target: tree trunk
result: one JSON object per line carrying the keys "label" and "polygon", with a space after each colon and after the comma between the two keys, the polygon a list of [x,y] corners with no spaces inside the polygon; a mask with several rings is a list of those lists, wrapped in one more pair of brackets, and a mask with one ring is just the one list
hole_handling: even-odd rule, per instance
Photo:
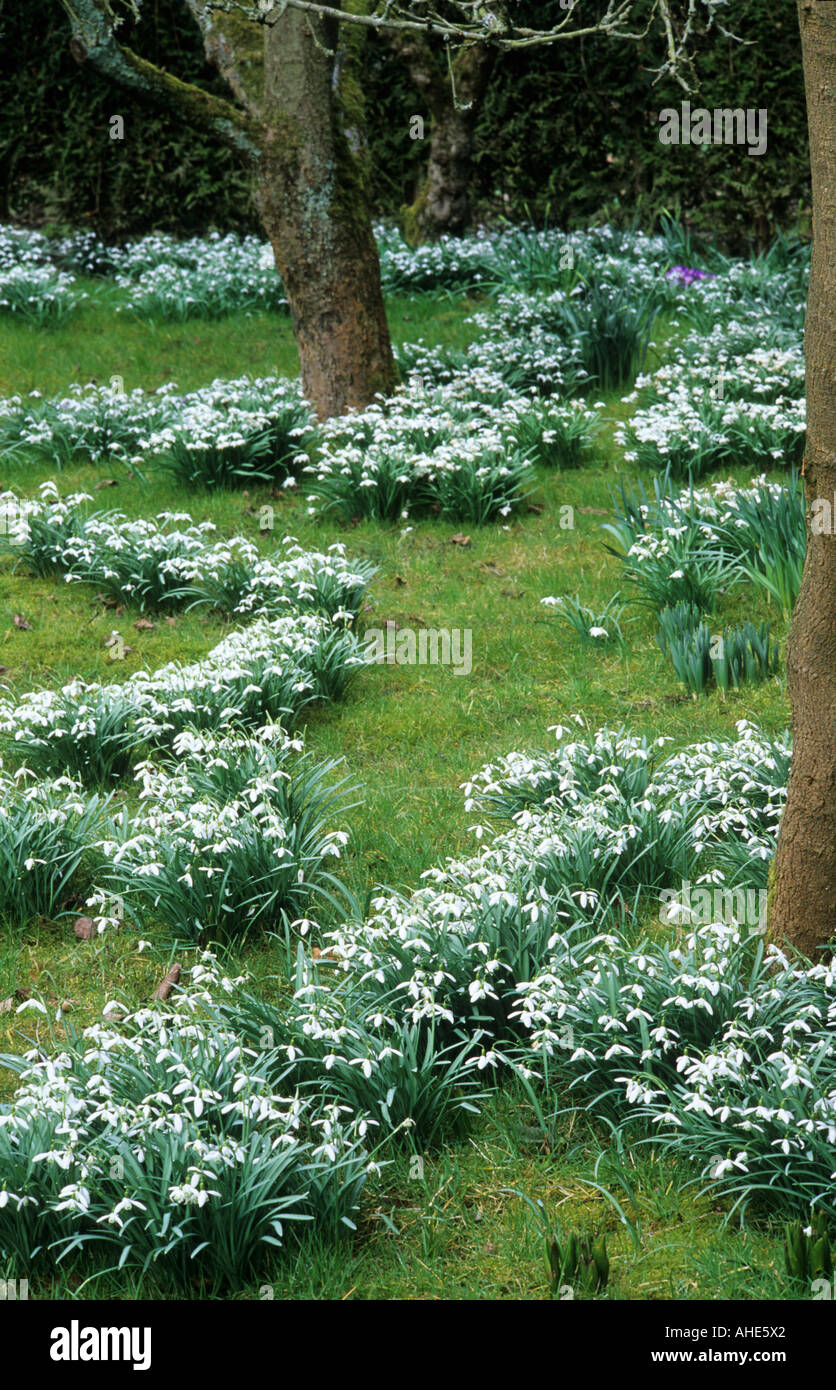
{"label": "tree trunk", "polygon": [[402,223],[406,240],[413,245],[435,240],[444,234],[459,236],[467,230],[471,219],[470,189],[472,178],[473,141],[477,110],[462,111],[456,108],[451,99],[432,116],[429,158],[425,180],[414,203],[402,208]]}
{"label": "tree trunk", "polygon": [[[836,536],[811,529],[808,507],[806,556],[801,587],[790,630],[787,661],[794,743],[787,804],[780,828],[771,911],[771,933],[813,958],[836,934]],[[805,336],[807,411],[805,474],[808,505],[822,497],[832,510],[836,497],[836,288],[836,8],[831,0],[798,0],[810,140],[813,196],[813,253]]]}
{"label": "tree trunk", "polygon": [[496,51],[484,44],[473,44],[459,51],[452,63],[452,78],[438,60],[426,39],[421,35],[393,33],[386,36],[394,52],[406,63],[412,83],[427,103],[431,122],[429,158],[425,179],[416,200],[402,209],[402,224],[407,241],[414,245],[438,238],[441,234],[461,235],[470,224],[474,136],[483,97],[496,60]]}
{"label": "tree trunk", "polygon": [[174,111],[179,118],[208,128],[239,151],[254,174],[256,199],[286,292],[300,356],[303,391],[320,418],[367,406],[378,393],[391,391],[397,377],[382,297],[379,260],[371,223],[359,58],[366,31],[349,25],[340,33],[335,23],[290,9],[265,25],[244,10],[213,9],[207,0],[183,0],[202,34],[207,59],[217,68],[239,105],[219,99],[141,59],[119,44],[112,12],[105,0],[61,0],[71,19],[75,52],[115,81]]}
{"label": "tree trunk", "polygon": [[377,393],[391,391],[396,374],[382,294],[379,259],[371,223],[362,144],[362,108],[351,51],[339,47],[341,39],[334,26],[290,10],[266,31],[262,154],[256,175],[256,199],[288,298],[300,359],[303,391],[321,418],[368,405]]}
{"label": "tree trunk", "polygon": [[320,419],[367,407],[378,393],[390,394],[397,378],[381,290],[379,258],[371,229],[366,233],[347,222],[318,223],[318,236],[300,237],[292,207],[283,203],[280,191],[286,182],[281,176],[271,180],[268,175],[259,177],[256,197],[287,295],[299,357],[303,393]]}

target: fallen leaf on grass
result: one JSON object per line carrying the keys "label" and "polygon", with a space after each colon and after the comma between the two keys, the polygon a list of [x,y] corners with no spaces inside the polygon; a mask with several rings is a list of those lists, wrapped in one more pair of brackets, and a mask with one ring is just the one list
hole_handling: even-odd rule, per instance
{"label": "fallen leaf on grass", "polygon": [[31,997],[32,990],[26,987],[22,987],[15,990],[12,995],[0,1001],[0,1013],[4,1013],[11,1012],[19,1003],[23,1003]]}

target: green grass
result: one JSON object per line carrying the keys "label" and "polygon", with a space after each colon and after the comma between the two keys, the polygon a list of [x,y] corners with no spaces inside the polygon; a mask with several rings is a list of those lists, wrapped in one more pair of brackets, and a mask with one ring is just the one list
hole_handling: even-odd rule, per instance
{"label": "green grass", "polygon": [[[423,519],[407,529],[373,523],[351,525],[308,517],[305,495],[264,489],[222,494],[190,493],[150,474],[146,485],[113,469],[119,485],[96,492],[96,505],[142,516],[172,507],[217,524],[220,534],[247,533],[267,552],[288,533],[316,549],[338,540],[381,567],[362,616],[364,624],[472,629],[473,673],[456,677],[450,667],[379,666],[362,674],[341,706],[309,712],[306,744],[317,757],[345,756],[347,775],[363,788],[364,804],[349,814],[352,839],[342,870],[362,898],[376,885],[413,886],[431,863],[475,848],[459,785],[483,763],[514,749],[549,745],[548,728],[581,711],[591,726],[623,723],[636,733],[671,735],[677,745],[731,733],[742,716],[775,733],[789,722],[784,680],[692,701],[656,647],[656,617],[631,604],[622,618],[627,651],[588,649],[538,601],[546,595],[575,594],[587,605],[601,608],[619,586],[619,564],[604,551],[602,529],[621,464],[609,430],[605,428],[586,467],[564,475],[542,473],[528,507],[506,524],[473,529],[462,546],[460,526]],[[636,1246],[604,1197],[586,1184],[609,1137],[576,1114],[544,1145],[519,1095],[491,1098],[468,1140],[425,1162],[423,1181],[409,1177],[408,1163],[387,1169],[366,1195],[358,1237],[341,1247],[282,1259],[271,1284],[276,1298],[537,1298],[549,1296],[542,1244],[525,1203],[501,1190],[512,1186],[547,1203],[567,1230],[589,1221],[607,1231],[613,1270],[607,1299],[787,1297],[778,1232],[767,1224],[730,1231],[721,1208],[684,1185],[691,1175],[646,1151],[612,1157],[631,1186],[642,1238]],[[288,319],[264,315],[157,328],[91,305],[53,332],[0,321],[0,392],[57,391],[71,383],[121,374],[128,389],[174,380],[189,390],[215,377],[297,369]],[[219,639],[224,625],[197,610],[137,631],[138,611],[106,607],[93,589],[29,577],[5,563],[0,570],[0,677],[18,693],[77,677],[113,680],[141,667],[197,659]],[[153,948],[140,955],[129,934],[78,944],[71,910],[58,922],[0,932],[0,1001],[20,989],[37,990],[79,1028],[98,1017],[107,998],[145,1003],[173,958],[163,933],[146,932]],[[411,299],[389,304],[392,337],[463,346],[473,303]],[[134,1278],[81,1271],[30,1289],[31,1297],[131,1297],[139,1287]],[[746,586],[723,597],[714,625],[769,619],[783,644],[787,623],[761,592]],[[0,1051],[23,1051],[28,1036],[47,1043],[50,1024],[37,1014],[0,1013]],[[280,946],[268,939],[249,948],[244,963],[266,992],[274,989]],[[51,469],[31,464],[0,470],[2,484],[32,491]],[[94,488],[111,470],[86,466],[64,470],[60,491]],[[258,507],[268,500],[276,509],[274,536],[258,536]],[[103,643],[115,627],[133,650],[117,664]],[[606,401],[612,421],[628,413],[617,394]],[[574,507],[575,529],[561,529],[559,508]],[[12,1093],[11,1076],[0,1073],[0,1099]],[[144,1283],[145,1296],[165,1296],[163,1287]],[[15,614],[24,615],[31,629],[15,626]]]}
{"label": "green grass", "polygon": [[[183,323],[146,322],[127,312],[118,313],[98,296],[97,283],[78,281],[81,287],[93,291],[97,298],[84,304],[59,328],[40,330],[8,316],[1,321],[0,395],[24,394],[36,389],[47,395],[64,389],[72,382],[106,384],[114,374],[122,377],[126,391],[138,386],[151,390],[174,380],[184,390],[193,390],[217,377],[275,374],[297,375],[300,365],[288,315],[281,313],[240,313],[215,321],[194,320]],[[460,348],[469,340],[464,321],[477,305],[475,300],[441,301],[425,296],[395,298],[387,308],[393,343],[424,338]]]}

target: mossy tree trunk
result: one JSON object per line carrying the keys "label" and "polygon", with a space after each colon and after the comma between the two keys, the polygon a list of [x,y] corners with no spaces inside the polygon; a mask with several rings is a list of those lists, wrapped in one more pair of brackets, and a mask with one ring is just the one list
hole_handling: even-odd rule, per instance
{"label": "mossy tree trunk", "polygon": [[[289,10],[268,32],[264,89],[264,135],[256,187],[256,199],[290,303],[305,392],[322,417],[367,405],[376,393],[390,391],[396,377],[382,294],[379,259],[371,224],[353,54],[339,50],[340,37],[331,25],[318,21],[319,34],[307,16]],[[338,55],[329,60],[324,48]]]}
{"label": "mossy tree trunk", "polygon": [[[787,803],[780,829],[771,900],[771,934],[813,957],[836,936],[836,536],[812,529],[808,510],[807,549],[800,593],[791,624],[787,660],[794,743]],[[831,0],[798,0],[810,140],[813,199],[813,251],[805,336],[807,411],[805,478],[808,504],[825,498],[830,509],[836,492],[836,223],[836,7]]]}
{"label": "mossy tree trunk", "polygon": [[74,55],[183,119],[211,129],[239,152],[252,171],[257,204],[287,293],[299,353],[303,391],[321,419],[369,404],[376,394],[391,391],[397,376],[386,319],[368,195],[361,89],[356,68],[364,31],[348,26],[342,34],[335,23],[290,10],[264,23],[238,9],[228,13],[210,9],[205,0],[183,0],[201,32],[206,55],[229,87],[233,101],[219,99],[142,60],[118,42],[109,0],[61,0],[72,20]]}
{"label": "mossy tree trunk", "polygon": [[402,209],[403,231],[412,245],[434,240],[443,234],[460,235],[470,226],[474,139],[482,101],[497,57],[496,50],[483,44],[472,44],[459,50],[448,69],[421,35],[393,33],[387,36],[390,46],[407,66],[412,84],[425,102],[430,119],[430,140],[426,175],[415,201]]}

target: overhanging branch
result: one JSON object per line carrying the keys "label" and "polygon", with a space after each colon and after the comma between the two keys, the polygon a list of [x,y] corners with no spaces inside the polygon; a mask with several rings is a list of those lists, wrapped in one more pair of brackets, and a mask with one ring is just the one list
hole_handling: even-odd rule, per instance
{"label": "overhanging branch", "polygon": [[140,96],[171,109],[190,125],[209,130],[252,162],[258,159],[259,152],[258,124],[231,103],[190,83],[185,82],[135,54],[117,41],[114,32],[119,22],[105,0],[59,0],[71,20],[74,55],[79,62],[89,61],[95,68],[116,83]]}

